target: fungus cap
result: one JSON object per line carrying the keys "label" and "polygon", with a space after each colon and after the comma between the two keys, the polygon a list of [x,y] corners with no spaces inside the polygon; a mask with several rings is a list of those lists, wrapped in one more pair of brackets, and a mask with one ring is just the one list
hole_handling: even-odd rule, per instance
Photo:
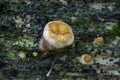
{"label": "fungus cap", "polygon": [[60,21],[52,21],[48,23],[47,23],[44,29],[43,34],[43,38],[51,45],[56,48],[62,48],[68,46],[72,44],[74,40],[74,36],[72,30],[72,29],[67,23]]}
{"label": "fungus cap", "polygon": [[23,52],[24,53],[20,53],[19,56],[21,59],[25,59],[26,58],[26,54]]}
{"label": "fungus cap", "polygon": [[94,46],[99,47],[103,45],[104,43],[104,38],[102,37],[98,37],[94,39],[93,44]]}
{"label": "fungus cap", "polygon": [[31,54],[35,57],[38,56],[38,52],[34,52]]}
{"label": "fungus cap", "polygon": [[92,59],[91,55],[87,54],[83,54],[85,55],[82,55],[80,62],[83,64],[92,64],[93,63],[93,59]]}

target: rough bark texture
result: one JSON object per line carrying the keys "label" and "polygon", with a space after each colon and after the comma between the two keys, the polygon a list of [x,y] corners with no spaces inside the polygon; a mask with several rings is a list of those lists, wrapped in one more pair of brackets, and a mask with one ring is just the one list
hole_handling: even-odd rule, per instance
{"label": "rough bark texture", "polygon": [[[0,0],[0,80],[41,80],[82,80],[82,79],[87,80],[120,80],[120,0]],[[75,37],[75,46],[70,47],[66,48],[61,52],[50,52],[52,53],[56,53],[55,58],[56,56],[56,62],[50,77],[46,77],[46,73],[47,73],[54,59],[54,55],[44,55],[39,49],[39,41],[41,37],[44,27],[46,23],[55,20],[61,20],[69,24],[73,29]],[[79,57],[86,53],[90,54],[93,58],[95,64],[89,65],[82,65],[79,60]],[[99,36],[102,36],[104,39],[104,45],[100,47],[95,47],[93,44],[94,39]],[[26,59],[22,59],[18,56],[21,52],[26,54]],[[37,57],[35,57],[31,54],[34,52],[38,52],[39,53]]]}

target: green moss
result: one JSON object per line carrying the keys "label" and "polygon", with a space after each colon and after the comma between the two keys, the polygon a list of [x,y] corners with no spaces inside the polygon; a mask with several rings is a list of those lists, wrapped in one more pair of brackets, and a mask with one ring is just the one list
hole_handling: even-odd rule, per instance
{"label": "green moss", "polygon": [[107,32],[107,35],[112,36],[119,36],[120,34],[120,26],[114,26],[112,29]]}
{"label": "green moss", "polygon": [[[3,61],[8,64],[3,68],[6,70],[14,68],[18,70],[18,77],[36,77],[32,79],[34,80],[37,76],[39,80],[44,80],[48,79],[53,80],[57,78],[59,79],[77,79],[78,77],[78,80],[86,77],[91,80],[95,80],[98,78],[94,78],[98,75],[96,74],[90,78],[88,78],[92,76],[90,72],[86,73],[89,75],[85,75],[82,73],[82,69],[90,71],[94,68],[100,66],[95,64],[92,66],[87,66],[83,65],[78,61],[76,61],[76,56],[80,56],[86,53],[90,54],[91,55],[96,59],[96,55],[109,57],[115,57],[111,55],[115,55],[119,56],[119,53],[120,43],[118,40],[118,44],[114,45],[111,44],[112,41],[116,36],[120,36],[120,28],[119,24],[115,25],[111,30],[107,30],[105,25],[104,24],[104,23],[109,22],[115,23],[119,22],[119,3],[116,4],[114,10],[113,8],[113,12],[108,9],[109,8],[104,8],[100,10],[98,10],[91,8],[89,4],[84,2],[85,0],[73,0],[75,1],[70,0],[66,0],[68,4],[64,5],[60,2],[56,0],[34,0],[36,1],[30,0],[0,0],[0,8],[1,6],[0,13],[0,62]],[[44,55],[39,49],[39,41],[41,37],[42,33],[43,30],[46,23],[55,20],[60,20],[64,21],[70,25],[73,29],[73,30],[75,37],[75,47],[71,49],[69,47],[64,49],[60,54],[56,56],[57,58],[55,66],[49,78],[46,78],[45,75],[50,68],[51,64],[53,60],[53,55]],[[97,48],[93,45],[94,38],[98,37],[96,36],[103,36],[105,40],[105,45],[101,47]],[[22,52],[20,51],[25,52],[27,58],[23,60],[18,57],[19,52]],[[33,57],[31,53],[35,51],[36,51],[40,54],[37,57]],[[68,73],[77,73],[81,76],[79,76],[75,78],[76,76],[69,75]],[[21,20],[17,25],[15,21],[18,15]],[[28,23],[32,26],[28,29],[27,30],[25,24],[29,24]],[[111,54],[104,53],[109,49],[111,50]],[[5,57],[10,59],[11,60],[3,59],[2,60],[2,56],[7,56]],[[105,70],[109,69],[109,67],[105,65]],[[5,71],[0,69],[0,73],[2,73]],[[93,4],[93,0],[91,1],[89,0],[88,2],[92,2]],[[4,75],[8,76],[10,75],[5,74]],[[15,25],[19,26],[21,27],[15,27],[17,26]],[[113,67],[118,68],[113,65]],[[29,21],[28,18],[28,14],[29,16]],[[109,4],[108,2],[106,6]],[[14,60],[12,59],[17,58]],[[73,20],[71,18],[72,16]],[[66,57],[64,56],[67,55]]]}

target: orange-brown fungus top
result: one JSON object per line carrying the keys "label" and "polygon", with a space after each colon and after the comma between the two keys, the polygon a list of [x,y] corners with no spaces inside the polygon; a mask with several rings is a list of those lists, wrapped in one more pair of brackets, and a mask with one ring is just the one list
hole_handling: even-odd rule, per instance
{"label": "orange-brown fungus top", "polygon": [[67,23],[61,22],[53,22],[48,25],[49,26],[49,30],[50,30],[49,36],[57,41],[63,42],[67,41],[72,37],[72,33],[70,31],[69,25],[65,24]]}
{"label": "orange-brown fungus top", "polygon": [[92,61],[92,57],[90,55],[86,54],[85,53],[84,60],[86,63],[91,63]]}
{"label": "orange-brown fungus top", "polygon": [[103,37],[99,37],[95,39],[95,44],[98,46],[102,46],[104,42],[104,41]]}

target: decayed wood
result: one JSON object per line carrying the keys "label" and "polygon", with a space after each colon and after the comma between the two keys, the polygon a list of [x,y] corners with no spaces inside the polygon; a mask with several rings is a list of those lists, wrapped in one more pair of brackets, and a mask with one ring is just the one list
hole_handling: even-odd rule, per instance
{"label": "decayed wood", "polygon": [[[119,21],[120,13],[119,8],[116,7],[117,3],[116,1],[110,1],[111,3],[115,3],[115,5],[111,5],[116,9],[112,11],[109,10],[107,11],[94,10],[92,7],[91,9],[92,2],[85,0],[78,2],[79,3],[84,3],[80,5],[73,1],[72,2],[68,1],[69,4],[66,7],[65,4],[64,4],[56,2],[50,2],[53,0],[42,2],[35,1],[29,0],[31,1],[21,3],[13,0],[9,1],[10,0],[2,0],[0,3],[1,9],[0,14],[3,16],[0,16],[0,38],[1,42],[0,45],[1,49],[0,54],[0,79],[2,80],[6,80],[11,78],[20,79],[31,79],[33,80],[38,79],[43,80],[48,78],[46,78],[46,74],[49,70],[52,63],[54,59],[54,55],[45,55],[40,51],[38,47],[34,49],[32,48],[26,50],[25,48],[20,49],[12,47],[12,48],[7,49],[9,45],[8,43],[6,48],[5,42],[6,44],[12,40],[13,40],[14,43],[15,39],[12,38],[17,38],[24,35],[31,35],[35,38],[41,37],[45,24],[50,21],[55,19],[56,20],[60,19],[66,22],[72,26],[75,37],[74,47],[69,46],[71,47],[64,48],[64,50],[57,55],[56,56],[56,62],[53,68],[52,67],[52,72],[50,76],[49,75],[49,79],[53,80],[56,79],[61,79],[65,80],[74,79],[76,76],[76,79],[97,80],[119,80],[120,76],[120,58],[119,60],[120,55],[120,51],[119,47],[112,43],[113,38],[120,35],[116,34],[112,35],[111,35],[104,31],[104,27],[106,27],[107,26],[102,26],[107,22],[112,22],[118,25],[119,25],[120,19]],[[25,55],[28,57],[24,59],[20,59],[19,57],[14,58],[4,57],[4,53],[7,54],[7,52],[11,51],[15,49],[15,50],[28,52],[29,53]],[[83,54],[87,54],[86,53],[91,55],[93,57],[94,63],[95,64],[87,65],[83,65],[79,60]],[[105,43],[103,46],[99,47],[95,47],[93,44],[94,38],[99,37],[97,36],[101,36],[105,39]],[[21,30],[27,22],[28,21],[30,21],[31,27],[28,29],[26,29],[22,32]],[[20,18],[21,22],[18,24],[20,24],[16,29],[15,24],[16,16],[17,14]],[[33,57],[30,53],[34,51],[38,51],[39,55],[37,57]],[[15,10],[12,8],[17,8],[15,4],[19,4],[20,9]],[[112,6],[108,3],[104,3],[103,7],[107,6]],[[25,17],[29,14],[31,17],[31,21],[27,18]],[[52,10],[47,9],[49,6],[49,9],[52,5]],[[101,4],[105,1],[103,0],[97,2],[101,2]],[[9,4],[14,2],[15,6]],[[56,6],[54,11],[53,9],[53,5]],[[56,5],[62,6],[61,5],[64,7],[60,8]],[[42,11],[42,10],[45,6],[45,10]],[[26,3],[26,6],[22,5]],[[54,51],[50,52],[54,54]],[[9,13],[4,13],[6,12],[11,12]],[[17,28],[20,26],[22,28]],[[12,13],[14,14],[9,14]],[[35,27],[36,29],[33,28]],[[78,57],[77,59],[75,58]]]}

